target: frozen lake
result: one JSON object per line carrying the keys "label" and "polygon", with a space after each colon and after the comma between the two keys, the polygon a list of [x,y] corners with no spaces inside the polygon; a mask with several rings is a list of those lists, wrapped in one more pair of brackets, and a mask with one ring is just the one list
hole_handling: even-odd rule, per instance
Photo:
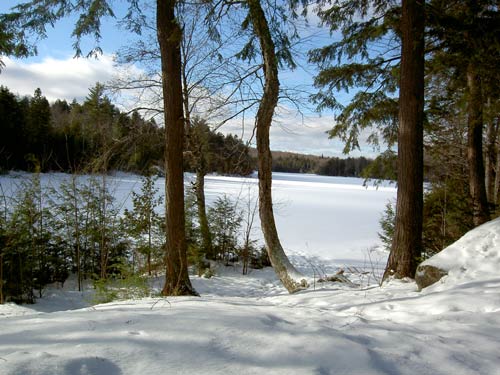
{"label": "frozen lake", "polygon": [[[362,179],[279,173],[273,173],[273,194],[276,222],[281,241],[287,253],[301,255],[310,255],[326,259],[334,259],[338,264],[350,260],[365,261],[369,249],[380,244],[377,233],[379,229],[379,220],[386,203],[397,195],[395,187],[364,188]],[[206,193],[209,200],[213,200],[218,195],[224,193],[233,196],[242,196],[245,201],[249,188],[253,196],[257,196],[257,178],[242,178],[210,176],[206,182]]]}
{"label": "frozen lake", "polygon": [[[369,263],[385,262],[386,253],[371,250],[381,244],[377,234],[380,229],[379,220],[388,201],[396,199],[396,190],[395,186],[363,187],[363,179],[284,173],[273,173],[273,196],[277,229],[285,251],[296,259],[306,255],[309,259],[327,260],[339,265],[355,265],[369,267]],[[240,201],[240,208],[245,209],[248,205],[249,199],[254,202],[257,196],[257,176],[247,177],[207,176],[205,186],[208,205],[224,194]],[[118,203],[125,207],[131,207],[131,192],[140,190],[140,177],[135,175],[119,173],[108,178],[109,184]],[[12,194],[21,179],[30,175],[12,173],[6,176],[0,176],[0,183],[7,197]],[[42,185],[57,186],[62,179],[69,178],[65,173],[42,174]],[[253,238],[262,239],[258,218],[254,225]],[[161,193],[164,189],[164,181],[160,178],[156,183]],[[186,174],[186,186],[194,179],[193,175]]]}

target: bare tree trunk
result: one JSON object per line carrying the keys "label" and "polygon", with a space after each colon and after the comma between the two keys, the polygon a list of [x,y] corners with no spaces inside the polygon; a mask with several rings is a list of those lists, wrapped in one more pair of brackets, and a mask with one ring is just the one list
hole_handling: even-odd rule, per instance
{"label": "bare tree trunk", "polygon": [[285,287],[291,293],[306,288],[307,284],[298,271],[293,267],[285,253],[280,242],[276,228],[273,211],[272,196],[272,175],[271,171],[272,161],[269,140],[269,134],[273,116],[278,100],[279,91],[278,68],[274,43],[272,39],[267,21],[259,0],[248,0],[249,14],[255,33],[259,39],[264,66],[265,80],[264,92],[259,107],[256,118],[256,134],[258,158],[259,192],[259,210],[262,229],[269,257],[274,270]]}
{"label": "bare tree trunk", "polygon": [[[487,126],[487,133],[486,137],[487,141],[487,145],[485,161],[485,181],[487,200],[490,205],[495,205],[495,195],[494,191],[495,185],[496,163],[497,153],[496,146],[498,135],[498,129],[494,120],[490,119]],[[491,101],[492,100],[488,99],[488,107],[491,107]]]}
{"label": "bare tree trunk", "polygon": [[214,257],[212,246],[212,238],[209,226],[208,221],[206,210],[206,206],[205,195],[204,191],[205,175],[204,168],[200,165],[198,169],[197,167],[195,188],[197,207],[198,217],[202,242],[203,251],[207,257]]}
{"label": "bare tree trunk", "polygon": [[[191,120],[190,100],[188,86],[187,62],[189,50],[185,45],[185,43],[181,43],[182,64],[181,68],[183,89],[183,100],[184,112],[186,119],[186,129],[188,141],[188,147],[192,152],[195,163],[196,175],[196,179],[194,187],[195,192],[198,218],[202,240],[202,250],[209,259],[213,256],[212,237],[208,223],[204,188],[205,184],[206,168],[206,157],[203,148],[204,136],[203,131],[199,127],[195,128],[198,124],[195,125]],[[195,123],[199,122],[195,120]]]}
{"label": "bare tree trunk", "polygon": [[108,247],[107,234],[107,205],[106,182],[107,164],[105,161],[105,166],[102,172],[102,180],[100,200],[99,205],[100,203],[102,208],[101,215],[102,215],[100,223],[100,279],[107,279],[107,267],[109,251]]}
{"label": "bare tree trunk", "polygon": [[183,166],[184,122],[182,96],[181,63],[180,46],[182,35],[182,31],[175,17],[175,8],[176,0],[157,0],[157,35],[160,48],[162,76],[166,146],[165,164],[166,176],[166,252],[165,256],[166,268],[165,284],[162,291],[162,295],[195,295],[196,293],[190,282],[187,265],[187,251],[185,235]]}
{"label": "bare tree trunk", "polygon": [[483,141],[482,137],[483,131],[482,95],[481,80],[473,61],[470,61],[467,68],[468,106],[468,153],[469,175],[469,183],[470,193],[473,204],[473,222],[475,226],[480,225],[490,219],[489,209],[487,201],[485,181],[485,173],[483,159]]}
{"label": "bare tree trunk", "polygon": [[78,291],[82,291],[82,281],[81,258],[81,245],[80,222],[78,202],[78,193],[76,181],[76,177],[73,173],[71,183],[72,183],[71,187],[73,196],[73,227],[76,244],[75,253],[76,251],[76,258],[77,268],[76,266],[77,277]]}
{"label": "bare tree trunk", "polygon": [[3,304],[4,302],[3,283],[3,249],[4,248],[0,249],[0,304]]}
{"label": "bare tree trunk", "polygon": [[152,249],[152,226],[153,224],[151,218],[151,214],[152,213],[148,212],[148,244],[147,261],[148,275],[151,276],[152,274],[152,268],[151,259],[152,253],[151,255]]}
{"label": "bare tree trunk", "polygon": [[[500,143],[497,139],[497,147],[496,168],[496,172],[494,186],[494,192],[493,201],[495,205],[499,205],[500,204],[499,200],[500,186]],[[496,125],[500,127],[500,124]]]}
{"label": "bare tree trunk", "polygon": [[245,275],[248,273],[248,265],[250,261],[252,247],[251,234],[256,213],[258,208],[257,201],[253,202],[249,190],[248,195],[248,200],[246,210],[246,216],[244,232],[244,241],[242,255],[243,265],[242,270],[242,274]]}
{"label": "bare tree trunk", "polygon": [[390,254],[384,275],[384,279],[392,275],[397,278],[414,277],[418,259],[421,255],[422,243],[423,189],[423,117],[424,95],[424,9],[423,2],[416,0],[403,0],[401,25],[402,43],[399,112],[398,152],[398,184],[395,231]]}

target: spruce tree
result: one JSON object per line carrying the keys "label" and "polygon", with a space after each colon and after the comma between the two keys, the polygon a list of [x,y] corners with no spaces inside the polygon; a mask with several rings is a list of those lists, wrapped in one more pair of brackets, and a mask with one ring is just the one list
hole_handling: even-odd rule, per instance
{"label": "spruce tree", "polygon": [[212,234],[213,234],[213,244],[216,258],[222,260],[227,264],[231,258],[236,256],[238,244],[238,234],[243,220],[241,213],[238,211],[237,206],[228,196],[225,195],[218,198],[208,211],[208,215]]}
{"label": "spruce tree", "polygon": [[123,224],[134,240],[134,245],[137,252],[146,258],[146,267],[148,275],[152,276],[153,264],[161,263],[161,253],[164,242],[164,236],[163,219],[155,210],[163,204],[163,197],[158,195],[158,189],[154,186],[155,180],[150,174],[142,178],[141,189],[141,193],[132,192],[132,200],[133,208],[131,211],[127,209],[124,211]]}

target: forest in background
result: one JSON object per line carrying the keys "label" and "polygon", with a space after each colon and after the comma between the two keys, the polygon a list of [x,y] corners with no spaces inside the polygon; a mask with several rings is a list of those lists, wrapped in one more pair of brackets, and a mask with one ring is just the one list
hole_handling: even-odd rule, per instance
{"label": "forest in background", "polygon": [[[14,94],[6,87],[0,86],[0,171],[18,170],[47,172],[52,171],[77,172],[103,172],[117,170],[147,175],[152,167],[159,172],[163,171],[164,131],[153,119],[147,120],[136,111],[129,113],[120,111],[106,95],[104,86],[99,84],[89,90],[89,95],[83,103],[56,100],[51,105],[38,88],[32,97],[20,97]],[[273,172],[312,173],[322,175],[352,177],[379,178],[377,173],[361,173],[373,160],[363,157],[351,157],[343,158],[308,155],[273,150]],[[256,150],[234,135],[212,131],[206,122],[197,119],[208,138],[210,153],[208,173],[247,176],[256,169]],[[188,149],[185,162],[185,171],[194,171]]]}
{"label": "forest in background", "polygon": [[[95,84],[82,104],[75,101],[69,103],[64,100],[57,100],[51,105],[43,95],[41,90],[37,89],[32,97],[20,97],[12,93],[6,87],[0,86],[0,171],[19,170],[40,172],[59,171],[74,173],[106,173],[112,170],[132,172],[142,175],[150,174],[152,169],[163,175],[163,161],[165,148],[164,129],[156,124],[154,119],[146,120],[136,110],[129,113],[121,111],[114,105],[106,94],[103,84]],[[249,149],[239,137],[211,131],[207,125],[199,125],[204,126],[211,152],[208,172],[221,174],[248,175],[254,170],[255,162],[249,154]],[[185,161],[185,169],[190,172],[189,154]]]}

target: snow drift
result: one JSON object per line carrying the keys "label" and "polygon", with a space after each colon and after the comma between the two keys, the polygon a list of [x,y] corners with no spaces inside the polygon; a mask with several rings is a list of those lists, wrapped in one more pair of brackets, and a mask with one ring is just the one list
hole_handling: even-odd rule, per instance
{"label": "snow drift", "polygon": [[433,290],[440,290],[471,281],[479,281],[494,278],[499,276],[500,254],[500,217],[478,227],[470,231],[458,240],[434,256],[421,263],[417,269],[416,280],[420,288],[424,288],[438,281],[439,279],[439,284],[434,286]]}

